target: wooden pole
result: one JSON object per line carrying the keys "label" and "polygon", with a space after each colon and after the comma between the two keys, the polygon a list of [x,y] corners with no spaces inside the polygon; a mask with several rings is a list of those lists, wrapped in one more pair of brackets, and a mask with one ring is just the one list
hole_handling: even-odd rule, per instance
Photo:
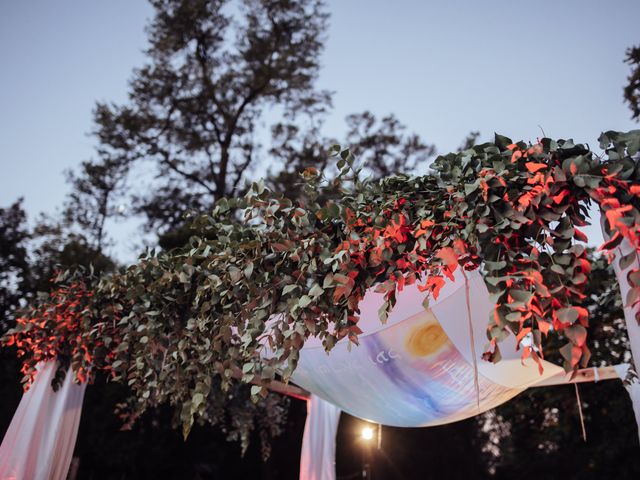
{"label": "wooden pole", "polygon": [[[262,386],[274,392],[289,396],[301,400],[305,401],[309,399],[311,394],[307,391],[295,385],[274,380],[268,383],[263,382],[255,378],[251,383],[252,384]],[[239,380],[243,377],[242,371],[238,367],[232,368],[232,377]],[[222,364],[218,362],[216,365],[218,371],[223,375],[224,369]]]}
{"label": "wooden pole", "polygon": [[591,382],[615,379],[619,379],[618,375],[613,366],[606,366],[608,367],[593,368],[589,368],[578,370],[573,378],[571,378],[571,373],[561,373],[534,385],[531,387],[542,387],[575,383],[580,383]]}

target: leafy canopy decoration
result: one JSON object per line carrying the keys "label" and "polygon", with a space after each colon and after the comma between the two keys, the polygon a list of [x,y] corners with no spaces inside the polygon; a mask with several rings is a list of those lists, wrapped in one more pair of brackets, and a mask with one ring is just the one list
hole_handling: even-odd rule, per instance
{"label": "leafy canopy decoration", "polygon": [[[629,265],[640,248],[640,171],[634,158],[640,149],[640,130],[626,133],[608,132],[599,137],[603,157],[570,140],[540,139],[537,144],[516,143],[498,134],[493,142],[436,158],[430,174],[422,176],[395,175],[379,181],[363,180],[350,150],[332,146],[340,174],[329,182],[311,167],[301,175],[303,199],[294,201],[255,182],[243,198],[219,200],[211,213],[192,217],[195,234],[186,247],[165,252],[147,251],[136,264],[116,274],[100,278],[78,272],[60,274],[58,290],[29,309],[3,341],[18,346],[27,385],[40,361],[58,358],[62,370],[70,363],[78,381],[91,381],[98,370],[108,371],[114,380],[125,382],[132,391],[129,416],[134,419],[151,406],[167,403],[174,405],[186,436],[195,419],[206,415],[206,401],[215,389],[229,390],[236,378],[252,383],[251,394],[265,396],[267,386],[279,375],[286,381],[294,370],[306,338],[318,335],[328,351],[342,338],[358,343],[358,303],[371,287],[386,297],[378,316],[383,323],[404,286],[418,283],[426,298],[435,297],[456,269],[481,269],[496,308],[488,318],[486,360],[500,360],[499,341],[514,333],[524,357],[532,357],[541,366],[543,340],[551,331],[567,341],[560,351],[568,371],[587,365],[590,354],[586,342],[589,312],[583,306],[590,267],[581,228],[587,224],[590,204],[599,203],[611,238],[600,248],[610,255],[624,239],[635,248],[631,255],[619,259],[623,267]],[[626,304],[635,305],[640,301],[640,270],[629,272],[631,288]]]}

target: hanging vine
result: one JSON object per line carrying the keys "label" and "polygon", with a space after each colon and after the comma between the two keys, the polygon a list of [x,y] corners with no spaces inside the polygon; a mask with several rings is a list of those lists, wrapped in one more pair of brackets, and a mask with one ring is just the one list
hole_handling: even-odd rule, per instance
{"label": "hanging vine", "polygon": [[[446,280],[458,269],[481,269],[495,307],[488,320],[486,360],[500,361],[499,341],[514,333],[524,358],[531,357],[541,366],[544,338],[551,333],[567,339],[560,351],[568,371],[587,365],[590,354],[586,342],[589,312],[582,306],[591,265],[586,256],[582,228],[589,223],[589,206],[600,205],[611,239],[600,248],[610,254],[623,241],[628,241],[635,251],[618,261],[628,267],[640,247],[640,171],[635,157],[640,149],[640,130],[626,133],[608,132],[599,137],[604,156],[596,156],[588,147],[565,140],[542,139],[534,145],[503,138],[436,159],[429,175],[413,177],[400,174],[377,182],[364,180],[349,149],[332,148],[340,175],[329,182],[311,167],[301,174],[304,197],[296,202],[255,182],[242,199],[220,199],[211,213],[193,216],[194,235],[187,247],[164,252],[147,251],[134,266],[102,279],[79,273],[60,275],[58,288],[48,298],[31,307],[3,342],[17,346],[27,383],[33,377],[38,361],[59,358],[62,372],[71,364],[78,381],[91,381],[96,370],[106,370],[114,380],[125,382],[133,392],[132,419],[150,407],[166,402],[176,406],[186,435],[195,419],[206,414],[206,401],[214,388],[228,389],[237,378],[252,384],[251,394],[266,395],[265,386],[279,374],[286,380],[295,368],[300,350],[308,336],[319,336],[328,351],[342,338],[358,344],[358,303],[371,287],[386,296],[379,320],[385,321],[403,287],[417,283],[427,299],[437,297]],[[629,272],[631,288],[626,304],[635,305],[640,301],[640,270]],[[262,354],[267,347],[272,352],[267,360]]]}

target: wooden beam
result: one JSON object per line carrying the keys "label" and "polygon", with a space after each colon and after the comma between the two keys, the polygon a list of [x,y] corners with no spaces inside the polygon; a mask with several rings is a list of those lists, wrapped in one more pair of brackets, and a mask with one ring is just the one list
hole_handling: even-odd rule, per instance
{"label": "wooden beam", "polygon": [[620,379],[613,366],[608,366],[606,367],[579,369],[573,379],[571,377],[571,373],[565,373],[563,372],[531,386],[534,387],[542,387],[575,383],[596,382],[596,369],[597,371],[597,381],[609,380],[614,379]]}
{"label": "wooden beam", "polygon": [[[262,386],[274,392],[289,396],[301,400],[307,400],[311,397],[309,392],[295,385],[274,380],[268,383],[262,382],[256,379],[251,382],[251,384]],[[232,377],[239,380],[243,377],[242,371],[237,366],[232,369]],[[216,366],[221,375],[224,373],[224,368],[220,362],[216,362]]]}
{"label": "wooden beam", "polygon": [[[532,387],[542,387],[562,385],[577,383],[596,382],[596,369],[597,371],[597,381],[619,379],[618,375],[613,366],[606,367],[579,369],[572,380],[570,373],[563,372],[531,386]],[[293,384],[289,384],[274,380],[267,384],[254,380],[251,384],[260,385],[274,392],[305,401],[309,399],[311,394],[304,389]],[[233,369],[233,377],[237,379],[242,379],[242,373],[240,369]]]}
{"label": "wooden beam", "polygon": [[310,397],[310,393],[307,391],[295,385],[291,384],[286,384],[282,382],[276,381],[271,381],[270,383],[263,385],[268,389],[277,393],[283,394],[300,400],[308,400]]}

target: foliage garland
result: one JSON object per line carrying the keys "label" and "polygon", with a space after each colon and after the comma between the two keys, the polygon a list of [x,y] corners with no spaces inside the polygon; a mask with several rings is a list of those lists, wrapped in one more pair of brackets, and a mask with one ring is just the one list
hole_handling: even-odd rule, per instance
{"label": "foliage garland", "polygon": [[[571,140],[540,139],[536,144],[517,143],[497,134],[494,142],[436,158],[429,175],[413,177],[399,174],[376,182],[362,179],[350,150],[332,146],[340,174],[329,182],[311,167],[302,174],[303,198],[294,201],[255,182],[243,198],[219,200],[211,213],[192,217],[195,234],[187,247],[164,252],[147,251],[136,264],[112,276],[97,278],[77,272],[60,274],[58,289],[29,309],[3,341],[17,346],[27,384],[34,375],[38,361],[59,358],[62,372],[70,364],[79,381],[91,381],[97,370],[107,370],[113,379],[124,382],[133,390],[130,415],[133,420],[149,407],[167,402],[175,406],[186,436],[195,419],[206,415],[206,401],[216,387],[227,390],[241,371],[242,382],[252,382],[251,394],[266,396],[265,386],[279,374],[286,380],[295,368],[300,350],[308,336],[319,336],[329,351],[341,337],[358,344],[358,303],[370,287],[386,295],[379,319],[384,322],[404,286],[419,282],[427,303],[457,268],[481,269],[495,305],[487,329],[488,345],[483,358],[494,362],[500,359],[498,342],[513,332],[524,355],[540,363],[543,338],[553,331],[568,340],[560,350],[567,371],[587,365],[590,354],[586,341],[589,312],[581,306],[590,265],[582,243],[587,240],[579,228],[587,224],[590,206],[594,201],[602,210],[611,239],[600,248],[609,254],[625,239],[636,249],[618,261],[627,266],[640,248],[640,169],[635,159],[640,149],[640,130],[624,133],[607,131],[600,138],[603,158]],[[633,306],[640,301],[640,270],[628,273],[632,288],[625,303]],[[260,357],[267,345],[275,354],[269,360]]]}

